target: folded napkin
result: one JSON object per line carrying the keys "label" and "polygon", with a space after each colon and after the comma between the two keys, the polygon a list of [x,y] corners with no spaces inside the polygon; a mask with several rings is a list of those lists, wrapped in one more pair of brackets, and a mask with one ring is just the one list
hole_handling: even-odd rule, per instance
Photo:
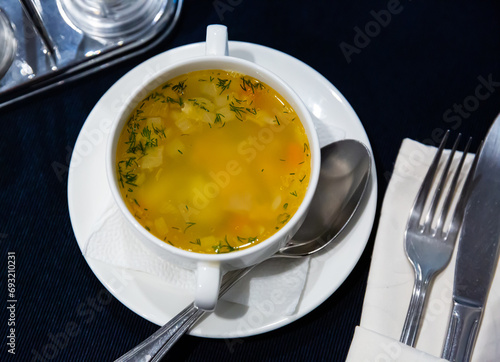
{"label": "folded napkin", "polygon": [[427,362],[440,361],[445,362],[446,360],[432,356],[424,352],[401,343],[394,339],[358,326],[355,330],[351,348],[346,362],[369,362],[390,361],[413,362]]}
{"label": "folded napkin", "polygon": [[[360,325],[363,332],[356,331],[356,337],[351,345],[348,361],[433,361],[441,355],[451,309],[456,250],[450,263],[445,270],[437,276],[431,289],[421,328],[415,349],[407,349],[399,340],[413,288],[414,276],[413,268],[406,256],[404,248],[404,233],[409,213],[419,188],[436,151],[434,147],[425,146],[417,142],[405,139],[402,144],[384,199],[374,247]],[[472,360],[479,362],[500,361],[500,316],[498,312],[500,305],[500,278],[498,268],[492,285]],[[381,358],[381,349],[388,340],[393,342],[392,347],[405,352],[405,357],[385,355]],[[462,182],[471,164],[472,155],[468,155],[462,173]],[[362,358],[358,358],[359,349],[368,349]],[[415,356],[407,355],[413,351]],[[457,154],[454,161],[458,162]],[[380,336],[384,338],[381,343]]]}
{"label": "folded napkin", "polygon": [[[84,256],[104,262],[119,267],[144,272],[161,278],[172,287],[184,290],[194,296],[195,282],[195,272],[170,263],[159,257],[141,243],[131,230],[114,201],[110,198],[94,223],[94,227],[83,249]],[[266,301],[271,301],[273,310],[269,312],[281,315],[289,315],[293,314],[300,299],[309,267],[309,257],[294,260],[286,259],[271,259],[257,266],[225,295],[223,299],[248,306],[262,308]]]}

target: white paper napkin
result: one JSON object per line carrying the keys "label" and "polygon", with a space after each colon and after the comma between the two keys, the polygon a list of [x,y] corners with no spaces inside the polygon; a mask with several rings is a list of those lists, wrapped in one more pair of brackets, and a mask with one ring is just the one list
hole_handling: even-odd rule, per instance
{"label": "white paper napkin", "polygon": [[[351,346],[348,361],[411,361],[409,357],[396,356],[385,359],[376,359],[383,344],[377,342],[378,334],[390,339],[402,350],[407,351],[399,341],[413,287],[414,276],[413,269],[405,254],[403,237],[408,216],[421,183],[434,156],[436,149],[405,138],[402,144],[384,199],[374,248],[360,325],[364,332],[354,340]],[[455,247],[455,253],[448,267],[437,276],[431,289],[416,347],[414,350],[416,361],[434,361],[432,357],[425,358],[420,352],[424,352],[437,357],[441,355],[452,304],[451,300],[452,294],[456,252]],[[479,362],[500,361],[500,280],[498,269],[491,289],[472,360]],[[463,179],[470,166],[473,155],[469,155],[461,175]],[[368,347],[372,349],[363,356],[372,356],[357,360],[357,352]]]}
{"label": "white paper napkin", "polygon": [[[95,259],[118,267],[145,272],[160,277],[173,287],[183,289],[194,295],[195,281],[195,272],[180,267],[166,261],[156,255],[142,244],[131,230],[114,201],[110,198],[94,223],[93,230],[83,250],[85,257]],[[253,270],[224,296],[224,300],[258,308],[270,308],[266,305],[270,300],[273,310],[267,312],[282,315],[289,315],[293,314],[300,299],[309,267],[309,257],[295,260],[285,259],[271,259],[258,266]]]}
{"label": "white paper napkin", "polygon": [[355,330],[351,348],[346,362],[375,362],[384,361],[419,362],[432,362],[445,361],[444,359],[438,358],[416,349],[401,343],[391,338],[359,326]]}

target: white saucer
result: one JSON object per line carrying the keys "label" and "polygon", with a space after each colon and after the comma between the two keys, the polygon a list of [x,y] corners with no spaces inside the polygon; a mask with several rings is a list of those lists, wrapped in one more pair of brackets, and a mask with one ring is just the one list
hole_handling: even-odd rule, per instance
{"label": "white saucer", "polygon": [[[190,331],[191,335],[214,338],[231,338],[249,336],[267,332],[288,324],[307,314],[334,293],[347,277],[358,261],[367,243],[374,221],[377,193],[376,172],[374,166],[366,205],[355,224],[342,238],[338,245],[311,258],[310,269],[303,295],[295,313],[290,316],[279,316],[269,313],[267,308],[251,308],[223,301],[219,303],[217,310],[199,323]],[[96,216],[102,209],[109,193],[105,171],[104,154],[109,127],[118,106],[124,99],[127,90],[164,65],[187,58],[204,54],[205,43],[197,43],[173,49],[152,58],[133,69],[112,86],[96,105],[88,117],[76,142],[70,165],[68,184],[68,199],[70,216],[74,232],[80,248],[89,236]],[[270,48],[244,42],[229,42],[229,55],[253,61],[269,69],[285,80],[300,96],[312,114],[319,133],[321,146],[330,141],[345,138],[358,139],[370,148],[369,142],[361,122],[347,101],[337,89],[321,75],[307,65],[288,55]],[[121,269],[95,260],[87,259],[89,266],[104,286],[120,301],[137,314],[158,325],[163,325],[193,300],[186,292],[168,286],[158,278],[144,273]]]}

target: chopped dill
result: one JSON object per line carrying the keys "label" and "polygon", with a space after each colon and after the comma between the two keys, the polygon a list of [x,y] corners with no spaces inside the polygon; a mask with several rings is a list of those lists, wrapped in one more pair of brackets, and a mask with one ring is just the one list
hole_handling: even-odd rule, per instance
{"label": "chopped dill", "polygon": [[182,151],[178,149],[178,151],[181,155],[182,154],[184,153]]}
{"label": "chopped dill", "polygon": [[228,89],[231,83],[231,80],[227,79],[224,79],[218,78],[218,83],[216,83],[216,87],[217,87],[221,90],[219,94],[220,95],[226,90]]}
{"label": "chopped dill", "polygon": [[280,123],[277,116],[275,114],[275,120],[278,125],[280,125]]}
{"label": "chopped dill", "polygon": [[156,135],[160,137],[160,139],[162,138],[166,138],[165,129],[166,128],[158,128],[153,125],[152,124],[153,131]]}
{"label": "chopped dill", "polygon": [[196,244],[195,245],[201,246],[201,241],[198,237],[195,242],[191,241],[188,241],[192,244]]}
{"label": "chopped dill", "polygon": [[186,230],[195,225],[196,225],[196,223],[190,222],[186,222],[187,226],[184,230],[184,232],[185,234]]}
{"label": "chopped dill", "polygon": [[288,203],[285,203],[283,206],[284,209],[286,210],[288,206]]}
{"label": "chopped dill", "polygon": [[173,98],[169,96],[167,96],[165,100],[166,101],[161,101],[165,103],[169,103],[178,104],[179,106],[183,106],[183,104],[184,104],[182,99],[180,96],[178,100],[176,100]]}
{"label": "chopped dill", "polygon": [[212,246],[212,247],[217,254],[231,252],[239,249],[236,247],[231,246],[227,240],[227,236],[226,234],[224,241],[223,241],[220,240],[218,244]]}
{"label": "chopped dill", "polygon": [[137,174],[133,173],[132,169],[126,173],[124,173],[121,169],[120,165],[118,165],[119,181],[122,187],[124,188],[126,183],[128,185],[137,187],[137,185],[135,182],[137,178]]}
{"label": "chopped dill", "polygon": [[225,117],[224,115],[220,113],[216,113],[215,120],[214,119],[214,124],[219,123],[223,122],[222,121],[221,117],[222,117],[226,118]]}
{"label": "chopped dill", "polygon": [[141,157],[146,155],[146,148],[142,143],[142,141],[139,141],[138,145],[137,143],[136,145],[133,152],[135,155],[135,151],[138,150],[140,151],[142,156]]}
{"label": "chopped dill", "polygon": [[[165,96],[161,93],[155,92],[153,93],[152,93],[150,97],[155,101],[153,102],[157,102],[160,101],[160,98],[165,98]],[[139,111],[140,110],[136,111],[139,112]],[[143,111],[140,112],[143,113]]]}
{"label": "chopped dill", "polygon": [[206,103],[207,102],[202,101],[200,104],[196,98],[188,99],[188,101],[194,102],[193,103],[193,105],[199,107],[201,109],[207,111],[205,112],[209,112],[209,110],[205,107]]}
{"label": "chopped dill", "polygon": [[278,215],[277,219],[278,223],[283,224],[285,224],[290,218],[291,217],[290,214],[286,213],[285,213]]}
{"label": "chopped dill", "polygon": [[129,140],[124,143],[129,145],[129,146],[126,152],[129,153],[134,153],[135,155],[136,147],[136,138],[137,132],[134,131],[136,130],[132,130],[129,135]]}
{"label": "chopped dill", "polygon": [[305,179],[306,175],[305,175],[300,179],[298,180],[301,182]]}
{"label": "chopped dill", "polygon": [[129,159],[125,161],[120,161],[120,163],[125,162],[125,166],[128,168],[134,165],[135,163],[136,167],[138,165],[136,161],[135,162],[136,158],[137,157],[135,157],[131,156],[133,157],[129,157]]}
{"label": "chopped dill", "polygon": [[187,85],[185,83],[187,79],[183,81],[181,81],[177,84],[173,86],[172,85],[172,90],[173,90],[179,94],[182,95],[184,94],[184,90],[186,89]]}
{"label": "chopped dill", "polygon": [[289,194],[296,197],[298,196],[296,191],[292,192]]}
{"label": "chopped dill", "polygon": [[152,138],[151,135],[151,131],[148,126],[145,126],[142,131],[141,134],[146,140],[145,147],[156,147],[158,146],[158,142],[157,138]]}
{"label": "chopped dill", "polygon": [[264,87],[265,88],[263,84],[257,80],[255,78],[254,81],[253,81],[244,77],[240,77],[241,81],[240,87],[245,91],[250,90],[253,92],[251,93],[255,93],[255,89],[260,89],[261,91]]}
{"label": "chopped dill", "polygon": [[245,107],[241,106],[236,106],[232,101],[229,105],[229,107],[230,111],[234,112],[237,119],[241,121],[243,121],[242,115],[246,113]]}

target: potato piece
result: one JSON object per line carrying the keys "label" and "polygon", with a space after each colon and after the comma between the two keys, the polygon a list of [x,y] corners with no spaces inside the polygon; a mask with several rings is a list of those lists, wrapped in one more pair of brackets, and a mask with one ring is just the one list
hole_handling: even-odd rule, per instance
{"label": "potato piece", "polygon": [[279,196],[276,196],[272,204],[272,210],[277,210],[277,208],[281,205],[281,201],[282,201],[281,195],[277,195]]}
{"label": "potato piece", "polygon": [[155,128],[159,128],[163,127],[162,117],[150,117],[146,119],[146,124],[151,127],[154,126]]}
{"label": "potato piece", "polygon": [[252,195],[250,194],[237,194],[232,196],[229,200],[228,207],[229,210],[234,211],[240,212],[243,211],[250,211],[252,207]]}
{"label": "potato piece", "polygon": [[147,150],[147,155],[141,157],[138,161],[139,166],[144,169],[150,169],[158,167],[162,165],[163,159],[163,152],[164,146],[159,146],[161,147],[157,147],[150,149]]}
{"label": "potato piece", "polygon": [[229,103],[232,98],[233,100],[232,96],[228,96],[227,94],[221,94],[223,95],[218,95],[213,98],[214,100],[214,105],[218,108],[225,106]]}
{"label": "potato piece", "polygon": [[210,248],[218,243],[217,239],[213,236],[208,236],[200,238],[202,248]]}
{"label": "potato piece", "polygon": [[169,231],[168,225],[163,217],[159,217],[154,220],[154,225],[158,233],[162,235],[166,235]]}
{"label": "potato piece", "polygon": [[201,93],[208,98],[213,98],[218,94],[217,91],[215,84],[206,80],[208,81],[200,82],[199,87]]}
{"label": "potato piece", "polygon": [[202,120],[202,121],[207,123],[212,124],[214,123],[216,118],[216,114],[213,112],[207,112],[203,115]]}
{"label": "potato piece", "polygon": [[225,106],[221,108],[220,108],[215,112],[221,114],[220,118],[222,123],[236,120],[236,117],[234,112],[230,110],[229,106]]}
{"label": "potato piece", "polygon": [[188,134],[194,132],[196,128],[194,125],[193,121],[189,118],[181,118],[177,120],[176,119],[175,124],[183,134]]}

